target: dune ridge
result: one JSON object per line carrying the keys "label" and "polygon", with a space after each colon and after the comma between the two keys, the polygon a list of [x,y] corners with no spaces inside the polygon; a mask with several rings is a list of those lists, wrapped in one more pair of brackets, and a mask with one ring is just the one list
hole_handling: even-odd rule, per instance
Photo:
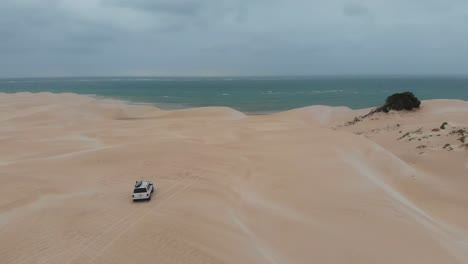
{"label": "dune ridge", "polygon": [[[247,115],[226,107],[212,107],[166,111],[149,105],[133,105],[118,101],[74,94],[30,93],[0,94],[0,249],[1,263],[132,263],[149,260],[161,263],[468,263],[468,193],[468,146],[463,143],[468,123],[468,102],[457,100],[424,100],[420,111],[380,113],[350,125],[354,117],[367,113],[370,109],[354,110],[344,107],[314,106],[266,115]],[[141,179],[155,181],[157,190],[151,202],[133,203],[130,198],[133,182]],[[439,127],[447,121],[445,130]]]}

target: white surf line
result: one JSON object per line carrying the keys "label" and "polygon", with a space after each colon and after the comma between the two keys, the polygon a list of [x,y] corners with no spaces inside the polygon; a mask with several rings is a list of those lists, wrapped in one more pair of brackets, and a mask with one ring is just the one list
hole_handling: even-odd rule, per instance
{"label": "white surf line", "polygon": [[[113,239],[103,248],[101,250],[98,254],[91,258],[89,262],[94,263],[96,259],[102,255],[114,242],[121,238],[121,236],[127,232],[134,226],[142,220],[155,209],[162,206],[162,205],[166,203],[175,197],[176,195],[190,187],[197,182],[201,178],[195,175],[191,177],[190,178],[190,179],[194,178],[195,178],[193,182],[190,183],[181,189],[176,191],[169,196],[158,204],[151,210],[150,210],[145,214],[136,219],[133,223],[129,225],[124,229]],[[189,179],[185,179],[184,181],[188,181]]]}
{"label": "white surf line", "polygon": [[277,257],[273,256],[271,250],[267,248],[265,244],[260,242],[260,239],[252,232],[250,228],[246,225],[231,211],[230,213],[231,217],[231,218],[234,222],[241,230],[245,235],[247,235],[252,242],[257,252],[265,259],[267,263],[277,264],[278,263],[285,263],[281,261],[281,262],[277,261]]}
{"label": "white surf line", "polygon": [[382,190],[389,196],[400,203],[406,209],[405,211],[418,222],[434,233],[438,234],[441,237],[435,237],[436,241],[442,237],[445,243],[440,243],[454,258],[463,263],[463,259],[467,256],[460,257],[458,252],[453,249],[452,245],[458,243],[445,232],[450,229],[443,224],[436,221],[428,214],[423,210],[413,203],[400,193],[394,189],[377,176],[379,173],[372,168],[370,164],[365,164],[357,158],[361,155],[355,152],[352,156],[343,153],[345,152],[339,151],[344,161]]}
{"label": "white surf line", "polygon": [[[95,236],[89,240],[86,240],[82,241],[76,250],[81,252],[77,252],[67,263],[66,261],[67,264],[72,263],[75,259],[81,255],[86,256],[86,255],[81,254],[85,251],[90,247],[100,238],[117,225],[123,222],[133,215],[137,210],[142,211],[146,210],[146,208],[136,207],[138,208],[133,209],[130,213],[124,216],[109,226],[102,232]],[[162,195],[169,192],[176,187],[176,186],[181,183],[174,183],[168,188],[163,192],[160,194]],[[58,254],[47,259],[47,261],[56,257],[62,255],[67,252],[63,252],[59,254]],[[80,248],[80,247],[85,247],[81,249]]]}

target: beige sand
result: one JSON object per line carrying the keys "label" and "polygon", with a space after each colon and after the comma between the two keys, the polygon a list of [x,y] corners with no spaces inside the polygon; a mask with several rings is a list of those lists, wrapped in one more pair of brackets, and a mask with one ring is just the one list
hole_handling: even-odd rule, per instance
{"label": "beige sand", "polygon": [[[367,111],[315,106],[266,116],[248,116],[228,108],[206,108],[170,111],[71,94],[0,94],[0,263],[331,263],[468,263],[468,148],[457,130],[468,128],[468,101],[425,101],[419,112],[378,114],[351,126],[344,123]],[[157,185],[157,191],[151,202],[133,203],[130,198],[134,180],[153,180]],[[444,121],[449,123],[445,130],[436,131]]]}

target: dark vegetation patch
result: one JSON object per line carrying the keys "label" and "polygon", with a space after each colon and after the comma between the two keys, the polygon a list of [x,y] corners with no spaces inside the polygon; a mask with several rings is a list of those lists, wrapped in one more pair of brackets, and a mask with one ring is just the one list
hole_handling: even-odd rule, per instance
{"label": "dark vegetation patch", "polygon": [[393,110],[400,111],[404,110],[409,111],[420,108],[421,102],[412,92],[404,92],[402,93],[397,93],[390,96],[386,98],[385,104],[372,110],[366,115],[363,118],[370,116],[376,113],[382,112],[387,113]]}
{"label": "dark vegetation patch", "polygon": [[[400,111],[404,110],[409,111],[420,108],[421,102],[412,92],[404,92],[402,93],[397,93],[389,96],[383,105],[372,110],[367,114],[363,116],[355,117],[354,120],[345,123],[345,126],[350,126],[362,121],[364,119],[371,116],[376,113],[382,112],[387,113],[391,111]],[[378,118],[373,118],[370,120],[378,120]],[[396,127],[401,127],[398,123]]]}

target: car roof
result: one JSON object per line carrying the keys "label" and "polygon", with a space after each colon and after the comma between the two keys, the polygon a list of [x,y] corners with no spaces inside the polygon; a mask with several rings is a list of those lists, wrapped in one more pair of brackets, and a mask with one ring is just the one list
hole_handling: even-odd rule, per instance
{"label": "car roof", "polygon": [[143,181],[140,183],[142,184],[137,187],[135,187],[135,189],[140,188],[145,188],[149,186],[147,185],[151,184],[147,181]]}

